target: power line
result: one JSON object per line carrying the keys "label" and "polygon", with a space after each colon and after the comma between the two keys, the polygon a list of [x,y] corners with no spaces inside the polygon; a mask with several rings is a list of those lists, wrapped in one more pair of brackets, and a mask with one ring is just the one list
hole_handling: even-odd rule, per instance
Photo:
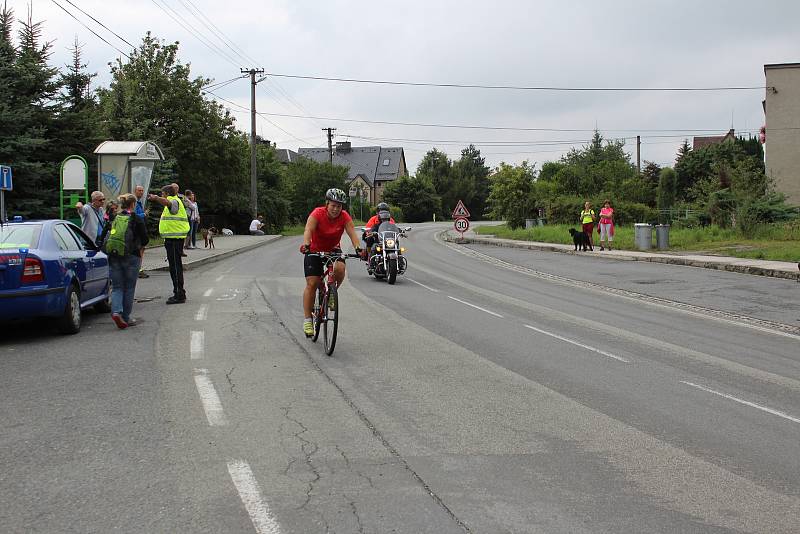
{"label": "power line", "polygon": [[400,86],[455,88],[504,90],[580,92],[601,92],[605,91],[628,92],[640,91],[653,92],[731,91],[748,90],[765,90],[767,86],[731,86],[709,87],[656,87],[652,88],[642,87],[573,87],[539,86],[495,85],[422,82],[379,80],[331,77],[274,73],[269,72],[266,76],[323,81]]}
{"label": "power line", "polygon": [[98,38],[116,50],[127,58],[130,59],[129,55],[121,50],[101,36],[93,30],[69,11],[57,2],[55,0],[51,0],[52,2],[80,24]]}
{"label": "power line", "polygon": [[227,37],[223,31],[210,20],[196,4],[191,0],[187,0],[189,4],[193,6],[199,15],[204,19],[214,28],[219,31],[219,35],[232,45],[236,49],[242,53],[237,52],[238,56],[245,59],[245,63],[259,64],[240,47],[233,41]]}
{"label": "power line", "polygon": [[228,44],[225,39],[221,38],[217,32],[195,13],[195,10],[200,11],[198,7],[193,4],[191,5],[194,6],[194,10],[184,0],[179,0],[180,2],[193,17],[204,26],[225,46],[240,58],[246,63],[251,63],[248,59]]}
{"label": "power line", "polygon": [[[290,132],[286,130],[274,122],[267,117],[261,112],[257,112],[256,114],[261,117],[274,127],[276,128],[298,141],[305,144],[314,144],[306,139],[299,138]],[[206,91],[215,97],[220,100],[230,105],[240,108],[240,109],[249,113],[250,109],[246,107],[224,98],[218,95],[212,91]]]}
{"label": "power line", "polygon": [[100,21],[85,11],[75,4],[70,0],[64,0],[69,4],[91,19],[96,23],[111,33],[119,39],[124,42],[132,48],[135,49],[136,47],[124,38],[112,30]]}
{"label": "power line", "polygon": [[[238,62],[224,51],[206,39],[178,13],[164,0],[150,0],[153,4],[166,14],[209,49],[233,65],[238,66]],[[163,6],[158,2],[163,2]]]}
{"label": "power line", "polygon": [[207,85],[201,87],[201,90],[214,89],[218,89],[236,81],[240,79],[244,79],[248,76],[244,75],[243,76],[239,76],[226,81],[220,82],[211,83]]}
{"label": "power line", "polygon": [[[594,132],[595,128],[587,129],[521,127],[451,124],[406,122],[375,120],[352,119],[336,117],[327,117],[264,112],[265,114],[276,117],[324,120],[325,121],[361,123],[366,124],[393,125],[402,126],[461,129],[495,130],[506,131],[555,132],[568,132],[577,133]],[[716,128],[706,129],[615,129],[603,130],[609,132],[690,132],[703,133],[727,131],[728,127],[720,129]]]}

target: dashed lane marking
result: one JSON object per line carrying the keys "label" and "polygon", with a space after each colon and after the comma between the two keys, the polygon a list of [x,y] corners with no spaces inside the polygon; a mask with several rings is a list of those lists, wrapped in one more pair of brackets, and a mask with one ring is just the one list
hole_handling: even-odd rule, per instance
{"label": "dashed lane marking", "polygon": [[262,497],[258,483],[249,465],[243,461],[234,460],[228,462],[228,470],[235,486],[248,513],[255,529],[258,534],[280,534],[279,525],[273,517],[267,504]]}
{"label": "dashed lane marking", "polygon": [[439,292],[439,290],[428,286],[410,278],[406,277],[406,281],[407,280],[428,290],[432,292],[437,293]]}
{"label": "dashed lane marking", "polygon": [[227,424],[227,420],[223,410],[221,402],[216,390],[209,376],[207,369],[194,369],[195,374],[194,379],[208,422],[210,426],[223,426]]}
{"label": "dashed lane marking", "polygon": [[200,359],[203,357],[204,347],[204,331],[191,331],[190,342],[190,356],[192,360]]}
{"label": "dashed lane marking", "polygon": [[204,297],[210,297],[213,292],[213,288],[208,288],[203,294]]}
{"label": "dashed lane marking", "polygon": [[738,398],[734,396],[724,393],[687,381],[680,381],[682,383],[701,390],[736,402],[760,410],[796,423],[800,423],[800,418],[795,417],[781,411]]}
{"label": "dashed lane marking", "polygon": [[526,324],[525,327],[529,329],[537,332],[560,340],[597,353],[616,360],[626,363],[630,363],[630,361],[626,359],[596,348],[547,331]]}
{"label": "dashed lane marking", "polygon": [[448,295],[448,298],[471,307],[479,310],[499,318],[503,318],[503,316],[499,314],[489,310],[454,297]]}
{"label": "dashed lane marking", "polygon": [[196,314],[195,319],[198,321],[202,321],[206,320],[208,311],[208,304],[202,304]]}

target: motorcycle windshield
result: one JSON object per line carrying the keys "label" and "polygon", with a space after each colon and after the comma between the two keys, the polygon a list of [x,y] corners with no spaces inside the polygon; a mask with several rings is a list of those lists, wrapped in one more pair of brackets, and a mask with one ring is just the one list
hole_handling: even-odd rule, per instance
{"label": "motorcycle windshield", "polygon": [[378,232],[384,232],[389,231],[397,233],[399,231],[397,225],[393,223],[386,221],[387,222],[382,222],[378,228]]}

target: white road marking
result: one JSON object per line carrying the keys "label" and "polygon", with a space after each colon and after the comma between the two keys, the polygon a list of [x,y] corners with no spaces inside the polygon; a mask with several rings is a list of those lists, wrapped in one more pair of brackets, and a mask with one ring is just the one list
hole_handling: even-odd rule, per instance
{"label": "white road marking", "polygon": [[268,505],[262,498],[260,489],[249,465],[243,461],[228,461],[228,468],[230,475],[244,505],[258,534],[280,534],[280,528],[270,512]]}
{"label": "white road marking", "polygon": [[580,347],[600,354],[625,363],[630,363],[630,361],[626,359],[607,352],[561,336],[529,325],[523,325],[527,328],[543,334]]}
{"label": "white road marking", "polygon": [[447,297],[451,299],[461,303],[479,310],[499,318],[503,318],[503,316],[494,312],[478,306],[470,303],[451,296]]}
{"label": "white road marking", "polygon": [[208,288],[203,294],[204,297],[210,297],[213,292],[213,288]]}
{"label": "white road marking", "polygon": [[208,311],[208,304],[203,304],[201,306],[196,314],[195,319],[198,321],[202,321],[206,320]]}
{"label": "white road marking", "polygon": [[796,423],[800,423],[800,418],[795,417],[780,411],[748,401],[720,392],[714,390],[688,381],[682,381],[680,382],[696,388],[722,397],[763,411],[791,421]]}
{"label": "white road marking", "polygon": [[225,275],[222,275],[218,276],[215,280],[215,282],[219,282],[223,280],[224,276]]}
{"label": "white road marking", "polygon": [[192,360],[200,359],[203,357],[204,347],[204,331],[191,331],[190,344],[190,356]]}
{"label": "white road marking", "polygon": [[208,369],[194,369],[195,375],[194,377],[196,385],[208,422],[210,426],[222,426],[227,424],[227,420],[224,413],[220,399],[211,380],[208,376]]}
{"label": "white road marking", "polygon": [[428,286],[412,279],[407,277],[406,278],[407,280],[420,286],[432,292],[438,293],[440,291],[437,289],[435,289]]}

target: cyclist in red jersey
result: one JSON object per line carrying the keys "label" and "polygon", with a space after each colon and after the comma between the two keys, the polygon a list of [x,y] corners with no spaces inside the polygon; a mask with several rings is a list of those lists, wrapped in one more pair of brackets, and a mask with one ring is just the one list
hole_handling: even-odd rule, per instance
{"label": "cyclist in red jersey", "polygon": [[[310,214],[304,228],[303,243],[300,248],[301,253],[312,252],[341,252],[340,239],[346,231],[357,253],[361,253],[360,242],[351,217],[343,208],[348,196],[341,189],[331,188],[326,193],[326,201],[325,206],[316,207]],[[304,270],[306,281],[306,287],[303,294],[304,321],[303,328],[306,336],[313,335],[312,313],[315,296],[323,274],[323,265],[320,257],[305,255]],[[346,274],[346,267],[344,261],[338,260],[335,265],[334,274],[338,286],[342,284]]]}

